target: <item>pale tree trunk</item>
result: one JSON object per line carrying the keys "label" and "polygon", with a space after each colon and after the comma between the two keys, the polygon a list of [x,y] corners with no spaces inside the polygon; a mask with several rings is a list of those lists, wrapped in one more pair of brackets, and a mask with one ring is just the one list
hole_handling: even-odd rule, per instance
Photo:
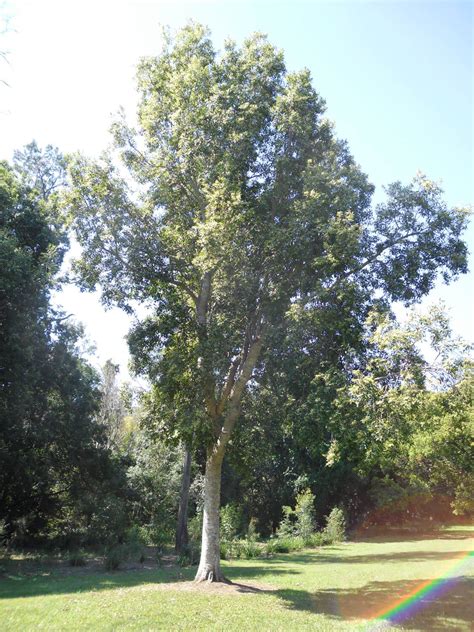
{"label": "pale tree trunk", "polygon": [[231,380],[231,387],[224,386],[221,398],[216,408],[216,414],[223,416],[214,419],[215,425],[222,421],[217,440],[212,447],[208,449],[206,465],[204,493],[204,507],[201,558],[195,581],[226,581],[220,567],[220,543],[219,532],[220,528],[219,519],[221,476],[222,464],[226,448],[240,413],[240,405],[242,396],[259,356],[263,341],[259,337],[252,344],[242,363],[238,375],[236,363],[229,372],[229,380]]}
{"label": "pale tree trunk", "polygon": [[[206,410],[214,432],[214,440],[207,451],[204,491],[204,505],[201,556],[195,581],[226,582],[220,567],[220,523],[219,519],[222,464],[226,448],[240,413],[240,404],[244,391],[259,357],[262,346],[261,325],[261,316],[256,315],[247,329],[241,352],[232,362],[224,383],[218,396],[212,367],[207,364],[205,355],[199,358],[198,365],[201,369],[203,380],[203,392]],[[207,343],[207,314],[211,294],[212,272],[208,272],[202,277],[200,293],[196,300],[196,318],[203,343]]]}
{"label": "pale tree trunk", "polygon": [[175,551],[179,554],[184,552],[188,544],[188,530],[187,526],[188,520],[188,508],[189,494],[191,475],[191,450],[186,446],[184,451],[183,468],[178,514],[177,528],[176,532]]}
{"label": "pale tree trunk", "polygon": [[220,565],[220,522],[219,517],[220,501],[221,473],[223,458],[223,450],[213,450],[209,452],[206,464],[204,492],[204,504],[201,557],[199,567],[195,579],[197,581],[222,582],[226,581],[222,573]]}

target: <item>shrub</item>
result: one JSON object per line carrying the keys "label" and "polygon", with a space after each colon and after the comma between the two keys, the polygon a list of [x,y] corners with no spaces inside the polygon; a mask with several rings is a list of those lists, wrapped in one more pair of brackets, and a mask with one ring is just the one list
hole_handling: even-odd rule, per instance
{"label": "shrub", "polygon": [[173,541],[173,534],[169,530],[158,524],[153,524],[148,526],[146,530],[148,536],[147,538],[149,543],[161,549],[163,549],[165,545]]}
{"label": "shrub", "polygon": [[220,545],[220,559],[224,560],[228,560],[232,558],[231,551],[231,543],[225,540],[221,540]]}
{"label": "shrub", "polygon": [[100,499],[95,505],[93,511],[87,531],[86,541],[92,543],[110,543],[125,538],[128,523],[127,509],[124,501],[110,494]]}
{"label": "shrub", "polygon": [[314,505],[315,497],[309,489],[307,489],[297,495],[296,500],[296,506],[294,510],[288,506],[283,506],[283,518],[277,531],[278,538],[286,538],[296,536],[300,536],[306,543],[314,532]]}
{"label": "shrub", "polygon": [[296,506],[294,512],[296,519],[295,532],[296,530],[297,535],[301,536],[305,542],[309,541],[310,536],[314,533],[315,528],[314,523],[314,506],[315,498],[310,489],[306,489],[297,495],[296,500]]}
{"label": "shrub", "polygon": [[200,548],[194,544],[190,543],[177,558],[177,562],[179,566],[183,567],[197,565],[199,561],[200,553]]}
{"label": "shrub", "polygon": [[288,553],[294,551],[298,551],[304,548],[305,544],[304,539],[299,536],[289,536],[287,537],[278,537],[274,542],[273,548],[275,552],[282,553]]}
{"label": "shrub", "polygon": [[327,540],[325,535],[324,532],[313,532],[306,541],[306,545],[311,547],[315,547],[322,546],[327,543]]}
{"label": "shrub", "polygon": [[202,531],[202,511],[191,518],[188,522],[188,532],[190,541],[197,543],[201,541]]}
{"label": "shrub", "polygon": [[293,536],[295,533],[295,522],[294,518],[295,514],[294,510],[288,506],[283,506],[282,509],[283,513],[283,517],[277,530],[277,538],[285,538]]}
{"label": "shrub", "polygon": [[256,526],[257,522],[255,518],[251,518],[248,528],[247,533],[247,540],[250,541],[254,542],[258,539],[259,535],[257,532]]}
{"label": "shrub", "polygon": [[323,536],[327,543],[334,543],[344,541],[346,538],[346,522],[343,510],[337,507],[334,507],[327,518],[326,526],[323,532]]}
{"label": "shrub", "polygon": [[112,547],[107,550],[105,555],[104,562],[105,569],[109,571],[116,570],[120,567],[121,563],[127,559],[125,550],[123,545],[117,545]]}
{"label": "shrub", "polygon": [[117,570],[124,561],[135,561],[143,563],[145,559],[145,550],[142,537],[143,535],[140,530],[136,528],[133,528],[127,531],[127,539],[125,542],[109,547],[106,551],[104,561],[104,565],[107,570]]}
{"label": "shrub", "polygon": [[266,542],[263,549],[263,553],[268,557],[269,557],[276,553],[280,552],[278,549],[278,540],[273,539]]}
{"label": "shrub", "polygon": [[86,564],[86,558],[83,552],[78,550],[77,551],[73,551],[69,552],[68,557],[68,562],[70,566],[75,567],[85,566]]}
{"label": "shrub", "polygon": [[244,556],[243,549],[243,543],[237,540],[234,540],[234,541],[230,543],[230,554],[232,558],[238,559],[242,558]]}
{"label": "shrub", "polygon": [[261,549],[255,541],[250,539],[242,542],[242,550],[243,556],[247,559],[251,559],[259,557],[261,553]]}
{"label": "shrub", "polygon": [[242,527],[242,512],[241,508],[234,504],[229,504],[221,508],[220,513],[221,536],[223,540],[228,541],[233,540]]}

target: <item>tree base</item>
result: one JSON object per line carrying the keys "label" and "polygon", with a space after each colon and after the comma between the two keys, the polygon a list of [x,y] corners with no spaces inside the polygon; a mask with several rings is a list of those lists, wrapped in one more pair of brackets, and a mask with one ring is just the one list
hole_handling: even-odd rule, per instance
{"label": "tree base", "polygon": [[198,570],[194,581],[197,583],[203,582],[214,583],[220,583],[231,584],[232,582],[223,575],[220,569],[211,569],[207,568],[202,570]]}

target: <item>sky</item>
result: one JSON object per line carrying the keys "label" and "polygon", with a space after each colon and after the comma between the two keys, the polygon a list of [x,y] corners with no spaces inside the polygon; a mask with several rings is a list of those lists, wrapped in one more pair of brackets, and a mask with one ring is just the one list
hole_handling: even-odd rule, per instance
{"label": "sky", "polygon": [[[0,159],[10,160],[14,151],[34,139],[41,145],[54,144],[64,152],[79,151],[94,158],[110,143],[109,127],[120,106],[124,108],[131,121],[135,112],[135,67],[140,57],[159,54],[161,25],[178,29],[191,19],[208,25],[217,48],[229,37],[239,42],[254,31],[266,33],[270,41],[283,50],[289,71],[309,67],[317,91],[326,99],[328,117],[334,121],[338,135],[347,140],[353,154],[376,187],[376,199],[382,199],[382,186],[396,180],[408,183],[420,170],[443,185],[446,201],[454,206],[474,203],[473,57],[474,3],[458,1],[333,1],[199,0],[189,1],[135,0],[0,0],[0,16],[7,28],[0,38],[0,50],[7,54],[0,63],[0,101]],[[121,365],[123,375],[127,376],[128,353],[124,338],[131,322],[118,308],[105,312],[96,294],[82,294],[70,285],[54,299],[84,324],[89,338],[96,346],[94,362],[99,367],[109,358]],[[450,310],[454,331],[474,342],[474,276],[471,272],[448,287],[438,285],[424,304],[443,299]],[[465,237],[474,252],[474,221]],[[471,253],[470,270],[474,269],[474,259]]]}

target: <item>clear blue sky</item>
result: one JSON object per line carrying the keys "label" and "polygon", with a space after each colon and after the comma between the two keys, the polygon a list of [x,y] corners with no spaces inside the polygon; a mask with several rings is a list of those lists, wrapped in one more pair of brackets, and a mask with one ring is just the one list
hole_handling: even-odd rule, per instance
{"label": "clear blue sky", "polygon": [[[433,179],[442,180],[448,202],[454,205],[473,203],[473,3],[453,0],[446,2],[370,2],[330,2],[204,1],[179,2],[107,0],[99,1],[20,0],[8,3],[14,29],[6,39],[10,64],[2,66],[10,88],[0,87],[0,158],[10,158],[13,150],[35,138],[42,144],[53,143],[65,151],[80,150],[93,155],[106,145],[110,115],[121,105],[134,112],[133,68],[139,56],[159,52],[159,23],[178,28],[191,18],[209,26],[218,47],[228,36],[240,41],[254,30],[269,34],[269,40],[285,51],[288,68],[310,67],[316,88],[327,101],[327,114],[335,123],[340,136],[347,139],[353,153],[379,191],[382,185],[397,179],[408,182],[420,169]],[[128,325],[126,319],[117,313],[103,315],[94,298],[78,298],[71,288],[64,297],[67,309],[76,311],[97,343],[101,361],[110,355],[123,362],[126,355],[121,338]],[[431,299],[443,298],[451,308],[454,326],[463,336],[474,339],[473,273],[448,288],[437,289]],[[470,249],[474,251],[474,228],[471,224],[468,235]]]}

